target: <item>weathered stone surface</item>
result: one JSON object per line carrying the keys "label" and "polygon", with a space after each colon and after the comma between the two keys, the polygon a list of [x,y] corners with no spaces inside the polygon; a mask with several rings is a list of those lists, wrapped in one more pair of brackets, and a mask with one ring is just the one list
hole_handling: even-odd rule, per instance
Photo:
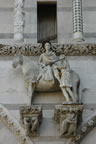
{"label": "weathered stone surface", "polygon": [[[64,54],[67,56],[93,56],[91,55],[96,56],[96,44],[88,43],[90,44],[85,43],[87,44],[52,44],[52,49],[55,53],[56,52],[57,55]],[[0,55],[10,56],[15,55],[19,50],[20,52],[20,53],[26,56],[36,56],[41,54],[46,51],[45,50],[42,46],[42,44],[41,44],[37,43],[39,44],[26,44],[12,45],[8,45],[0,44]]]}
{"label": "weathered stone surface", "polygon": [[42,121],[42,107],[40,106],[35,106],[37,105],[33,106],[29,107],[30,106],[25,107],[21,107],[20,110],[20,114],[21,118],[20,119],[21,123],[26,130],[26,135],[31,137],[32,136],[37,136],[38,134],[38,128],[39,128]]}
{"label": "weathered stone surface", "polygon": [[68,138],[72,137],[72,138],[76,137],[77,134],[76,133],[79,126],[82,121],[82,117],[83,105],[75,105],[67,104],[65,105],[57,105],[55,106],[55,110],[54,117],[57,123],[59,123],[60,131],[60,136],[63,137]]}
{"label": "weathered stone surface", "polygon": [[0,104],[0,119],[9,129],[16,137],[21,144],[29,144],[29,141],[26,136],[24,130],[20,125],[19,123],[10,113],[4,106]]}
{"label": "weathered stone surface", "polygon": [[24,40],[24,0],[15,0],[15,7],[14,14],[15,12],[14,19],[14,40],[18,42],[23,42]]}
{"label": "weathered stone surface", "polygon": [[51,44],[47,42],[44,46],[45,46],[46,51],[40,55],[39,60],[40,61],[34,62],[36,61],[32,61],[25,56],[18,54],[14,57],[13,62],[12,64],[13,68],[17,68],[18,65],[21,65],[23,75],[25,84],[25,88],[28,96],[28,100],[27,104],[30,105],[33,101],[33,99],[34,91],[43,92],[52,92],[57,91],[61,89],[62,92],[66,103],[79,103],[80,101],[80,78],[78,74],[70,69],[70,67],[69,63],[64,54],[60,55],[60,57],[57,57],[54,51],[53,53],[51,49]]}

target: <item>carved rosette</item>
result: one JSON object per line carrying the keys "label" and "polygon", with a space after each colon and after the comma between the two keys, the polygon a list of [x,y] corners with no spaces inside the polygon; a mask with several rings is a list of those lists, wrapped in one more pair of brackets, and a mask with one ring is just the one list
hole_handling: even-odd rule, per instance
{"label": "carved rosette", "polygon": [[21,124],[26,130],[26,135],[30,137],[33,136],[37,136],[38,134],[38,130],[42,121],[42,107],[40,106],[33,106],[29,107],[31,106],[27,106],[25,107],[21,107],[20,110],[20,120]]}
{"label": "carved rosette", "polygon": [[83,121],[79,127],[78,132],[77,130],[77,135],[74,140],[74,142],[78,144],[79,143],[84,139],[86,135],[96,127],[96,110],[95,113],[94,111],[92,115],[89,115],[89,116],[84,122]]}
{"label": "carved rosette", "polygon": [[82,115],[83,109],[83,105],[76,105],[66,104],[64,105],[56,105],[55,107],[54,118],[59,125],[60,131],[60,135],[61,137],[70,138],[76,137],[76,135],[77,129],[82,121]]}
{"label": "carved rosette", "polygon": [[14,15],[14,40],[17,42],[23,42],[24,40],[24,0],[15,0],[15,4]]}

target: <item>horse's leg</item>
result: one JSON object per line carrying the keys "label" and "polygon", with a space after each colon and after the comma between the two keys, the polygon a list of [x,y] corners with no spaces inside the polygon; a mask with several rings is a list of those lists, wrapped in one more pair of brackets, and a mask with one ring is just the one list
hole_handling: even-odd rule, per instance
{"label": "horse's leg", "polygon": [[74,96],[73,93],[69,87],[66,88],[66,89],[68,93],[72,99],[72,102],[75,102],[76,101]]}
{"label": "horse's leg", "polygon": [[29,83],[28,92],[28,105],[31,106],[33,98],[34,88],[35,90],[35,84],[33,83]]}
{"label": "horse's leg", "polygon": [[28,100],[27,105],[30,106],[31,106],[31,102],[32,92],[32,83],[29,83],[28,86]]}
{"label": "horse's leg", "polygon": [[77,80],[74,82],[73,89],[75,99],[75,103],[76,101],[78,104],[79,100],[79,92],[80,84],[80,80]]}
{"label": "horse's leg", "polygon": [[65,88],[63,86],[61,89],[64,96],[66,100],[65,104],[66,103],[68,102],[69,104],[70,100],[70,99],[67,93]]}
{"label": "horse's leg", "polygon": [[32,86],[31,93],[32,91],[31,96],[31,104],[32,104],[34,92],[35,88],[35,84],[33,83],[32,82]]}

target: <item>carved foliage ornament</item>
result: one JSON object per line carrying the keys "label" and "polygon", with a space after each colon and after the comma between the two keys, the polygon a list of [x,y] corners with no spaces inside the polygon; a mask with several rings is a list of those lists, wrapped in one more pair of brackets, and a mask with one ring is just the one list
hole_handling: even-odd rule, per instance
{"label": "carved foliage ornament", "polygon": [[[92,56],[90,55],[96,56],[96,44],[52,44],[52,49],[55,53],[56,52],[57,55],[64,54],[68,56],[88,56],[86,55]],[[0,44],[0,55],[10,56],[15,54],[19,51],[22,54],[26,56],[34,56],[42,54],[42,53],[46,51],[45,50],[42,46],[42,44],[37,43],[39,44],[25,44],[15,45],[17,44],[13,45],[8,45]]]}
{"label": "carved foliage ornament", "polygon": [[[18,141],[19,139],[20,144],[29,144],[30,142],[27,138],[25,134],[24,130],[20,125],[18,122],[9,112],[4,106],[0,104],[0,119],[9,129],[16,137]],[[32,142],[30,143],[32,144]]]}
{"label": "carved foliage ornament", "polygon": [[77,134],[77,135],[74,140],[75,143],[78,143],[83,140],[86,135],[94,128],[96,127],[96,112],[95,112],[90,116],[89,117],[89,118],[82,123],[81,124],[78,129]]}

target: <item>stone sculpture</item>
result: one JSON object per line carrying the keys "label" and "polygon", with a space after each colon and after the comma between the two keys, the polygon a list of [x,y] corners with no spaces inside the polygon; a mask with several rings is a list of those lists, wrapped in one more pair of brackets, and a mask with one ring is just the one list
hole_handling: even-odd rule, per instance
{"label": "stone sculpture", "polygon": [[77,124],[76,126],[77,120],[77,116],[73,113],[69,113],[65,115],[67,116],[64,118],[64,116],[61,116],[60,129],[60,135],[63,136],[67,137],[74,136],[75,136],[76,128]]}
{"label": "stone sculpture", "polygon": [[47,42],[47,44],[46,42],[44,46],[46,51],[46,52],[42,54],[41,55],[39,59],[40,66],[41,70],[40,72],[40,76],[42,76],[42,78],[46,81],[51,81],[51,80],[55,83],[53,72],[52,68],[52,64],[58,59],[54,52],[52,52],[51,48],[51,44]]}
{"label": "stone sculpture", "polygon": [[28,105],[31,105],[34,92],[35,91],[44,91],[42,92],[55,91],[61,89],[65,98],[65,103],[78,103],[80,99],[79,99],[80,81],[79,75],[75,72],[71,70],[70,69],[69,64],[64,55],[63,54],[63,58],[58,58],[54,52],[52,52],[51,48],[51,44],[47,42],[46,44],[45,42],[45,49],[46,49],[45,53],[41,54],[40,59],[39,57],[39,62],[33,61],[31,61],[26,57],[22,55],[19,55],[15,57],[13,63],[13,67],[15,68],[20,64],[22,67],[22,69],[24,77],[25,82],[25,86],[27,90],[28,100]]}
{"label": "stone sculpture", "polygon": [[56,62],[53,66],[54,70],[53,68],[54,72],[54,74],[58,81],[59,81],[60,87],[66,100],[66,103],[70,103],[71,99],[73,101],[71,102],[76,102],[74,96],[72,89],[71,75],[70,77],[71,73],[71,72],[69,64],[67,60],[64,55],[60,55],[60,57],[61,61]]}
{"label": "stone sculpture", "polygon": [[38,119],[37,117],[25,117],[24,119],[24,123],[26,131],[26,135],[28,136],[32,135],[36,135],[36,133],[38,129],[39,126],[37,125],[39,124]]}
{"label": "stone sculpture", "polygon": [[76,105],[66,104],[64,105],[57,105],[55,106],[55,110],[54,117],[56,121],[59,125],[60,131],[60,136],[63,137],[69,138],[70,137],[76,137],[76,132],[78,127],[82,121],[82,117],[83,105]]}
{"label": "stone sculpture", "polygon": [[23,126],[26,130],[26,135],[31,137],[32,136],[37,136],[38,132],[38,129],[42,120],[42,108],[38,106],[32,105],[33,95],[34,95],[34,91],[43,92],[49,92],[61,90],[64,96],[65,100],[62,105],[56,106],[55,109],[55,121],[59,123],[60,131],[60,136],[68,138],[72,137],[76,137],[76,132],[78,127],[82,120],[82,115],[83,107],[80,103],[80,79],[78,74],[74,71],[70,69],[70,67],[69,63],[64,54],[57,56],[52,50],[51,43],[47,42],[44,44],[45,52],[41,54],[38,61],[31,61],[29,57],[19,54],[15,57],[12,64],[15,69],[20,63],[22,70],[23,74],[25,83],[25,87],[27,91],[28,99],[28,103],[27,101],[28,106],[26,106],[20,109],[21,121],[21,122]]}
{"label": "stone sculpture", "polygon": [[42,107],[40,106],[30,106],[32,107],[26,106],[28,107],[24,106],[26,107],[21,107],[20,109],[21,123],[26,130],[26,135],[31,137],[32,136],[37,136],[38,134],[38,130],[40,126],[42,119]]}

